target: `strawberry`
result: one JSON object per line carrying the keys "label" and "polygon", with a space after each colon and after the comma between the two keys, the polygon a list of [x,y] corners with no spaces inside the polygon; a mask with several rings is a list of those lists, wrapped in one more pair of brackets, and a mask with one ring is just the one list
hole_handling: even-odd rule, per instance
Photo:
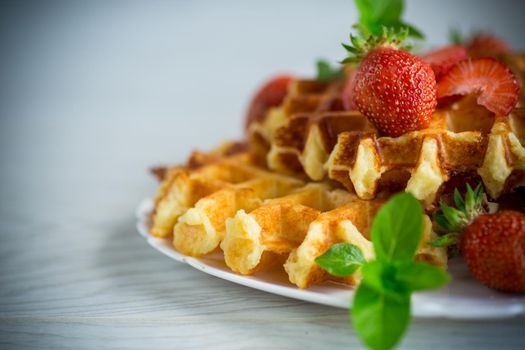
{"label": "strawberry", "polygon": [[462,241],[462,252],[471,272],[475,278],[483,284],[491,288],[508,292],[525,293],[525,215],[515,211],[501,211],[494,214],[481,215],[470,225],[465,230]]}
{"label": "strawberry", "polygon": [[378,35],[371,35],[367,37],[350,35],[351,45],[343,44],[344,48],[349,52],[349,57],[345,58],[341,63],[360,63],[355,72],[355,76],[350,76],[348,80],[342,96],[343,103],[346,109],[356,109],[368,118],[382,134],[389,136],[396,137],[408,132],[421,129],[428,126],[437,104],[436,95],[436,80],[431,67],[420,58],[408,53],[400,44],[409,34],[408,28],[401,31],[382,27],[382,33]]}
{"label": "strawberry", "polygon": [[476,58],[483,57],[493,57],[508,54],[511,52],[509,45],[502,39],[495,36],[491,34],[481,33],[476,35],[466,43],[466,45],[469,55]]}
{"label": "strawberry", "polygon": [[467,52],[464,46],[460,45],[450,45],[442,48],[431,51],[422,56],[422,59],[430,65],[434,72],[437,81],[446,73],[458,62],[467,58]]}
{"label": "strawberry", "polygon": [[431,67],[420,58],[412,55],[405,51],[389,46],[381,46],[372,49],[363,59],[356,73],[353,92],[352,105],[368,118],[382,133],[392,137],[396,137],[408,132],[424,128],[428,126],[436,106],[436,81]]}
{"label": "strawberry", "polygon": [[283,101],[288,91],[289,84],[295,78],[290,75],[279,75],[266,82],[257,92],[251,102],[247,111],[245,121],[245,127],[247,128],[252,122],[264,120],[267,111],[272,107],[280,105]]}
{"label": "strawberry", "polygon": [[462,61],[457,64],[447,73],[441,79],[438,84],[437,93],[439,99],[449,96],[456,95],[476,94],[478,103],[498,115],[508,115],[515,106],[517,102],[520,88],[515,76],[507,66],[500,62],[492,58],[481,58],[477,59],[470,59]]}
{"label": "strawberry", "polygon": [[510,292],[525,292],[525,215],[519,212],[509,210],[505,210],[492,214],[487,214],[488,203],[480,184],[474,191],[468,184],[464,199],[456,188],[453,196],[455,208],[442,203],[439,212],[434,215],[435,222],[443,231],[448,232],[429,244],[435,247],[451,247],[453,252],[459,247],[466,262],[472,274],[479,282],[493,289]]}

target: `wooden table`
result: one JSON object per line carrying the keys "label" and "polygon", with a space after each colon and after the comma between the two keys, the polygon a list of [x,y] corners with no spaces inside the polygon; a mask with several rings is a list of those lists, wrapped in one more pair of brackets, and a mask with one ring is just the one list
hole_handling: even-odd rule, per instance
{"label": "wooden table", "polygon": [[[280,67],[307,71],[318,53],[329,47],[321,37],[333,42],[333,58],[340,54],[337,45],[349,19],[341,11],[321,7],[321,13],[334,13],[316,28],[301,27],[301,37],[321,42],[314,51],[310,42],[298,40],[298,35],[282,30],[290,17],[284,14],[275,18],[274,26],[263,32],[256,29],[266,21],[256,16],[269,15],[271,6],[262,4],[253,11],[235,4],[206,11],[208,5],[181,3],[127,6],[77,5],[9,9],[0,40],[2,51],[0,109],[0,349],[68,348],[231,349],[353,349],[362,347],[349,325],[347,311],[275,296],[217,279],[171,260],[154,251],[135,231],[134,209],[141,199],[152,194],[157,184],[145,171],[151,164],[182,160],[197,146],[204,149],[241,134],[239,124],[245,103],[259,80]],[[401,347],[412,349],[525,349],[525,318],[518,319],[466,322],[437,319],[415,319]],[[235,22],[222,20],[226,14],[242,19],[242,24],[254,23],[242,34]],[[303,16],[316,16],[316,7],[309,3]],[[293,13],[292,6],[281,5],[282,13]],[[285,50],[293,40],[297,40],[296,51]],[[231,36],[239,40],[221,42],[215,39]],[[250,40],[240,40],[236,35],[251,35]],[[288,54],[274,55],[268,50],[280,50]],[[272,44],[270,49],[264,48],[263,42]],[[269,34],[274,42],[263,39]]]}

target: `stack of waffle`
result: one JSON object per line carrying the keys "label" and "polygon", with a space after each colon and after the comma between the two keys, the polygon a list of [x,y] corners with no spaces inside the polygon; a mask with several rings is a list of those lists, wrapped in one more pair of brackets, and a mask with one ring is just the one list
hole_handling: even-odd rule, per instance
{"label": "stack of waffle", "polygon": [[[369,235],[372,221],[377,211],[391,194],[405,190],[415,194],[429,214],[433,211],[439,199],[457,187],[483,182],[489,196],[495,199],[523,182],[525,157],[525,111],[520,105],[524,100],[522,95],[517,108],[507,117],[495,116],[468,97],[436,111],[428,128],[393,138],[380,135],[374,126],[359,112],[344,111],[341,97],[344,81],[326,83],[310,80],[293,81],[282,105],[269,110],[265,118],[254,122],[248,128],[248,151],[245,145],[229,143],[210,153],[194,152],[187,165],[174,167],[160,173],[162,182],[155,199],[151,230],[153,236],[172,240],[176,249],[183,254],[199,257],[219,250],[223,250],[225,264],[237,273],[249,275],[276,265],[282,265],[292,283],[303,289],[330,279],[353,285],[359,282],[359,272],[343,279],[330,276],[315,264],[315,259],[335,243],[348,242],[359,246],[368,260],[374,257]],[[427,242],[436,238],[430,218],[425,216],[424,234],[416,258],[446,269],[447,255],[444,249],[430,247]],[[507,58],[521,80],[525,77],[525,57],[518,56]]]}
{"label": "stack of waffle", "polygon": [[249,129],[249,136],[256,154],[270,169],[286,174],[305,174],[310,180],[319,181],[327,179],[335,180],[362,199],[374,199],[379,192],[407,190],[415,195],[427,209],[432,209],[442,193],[469,182],[476,184],[482,180],[489,195],[494,199],[522,182],[525,159],[524,136],[525,110],[517,107],[509,117],[497,117],[468,97],[446,108],[436,111],[428,128],[408,133],[396,138],[380,136],[375,128],[362,114],[343,110],[341,100],[341,82],[326,84],[315,81],[301,80],[293,83],[288,96],[281,107],[271,110],[265,120],[253,123]]}
{"label": "stack of waffle", "polygon": [[[155,199],[155,209],[152,216],[151,234],[161,238],[170,238],[178,251],[184,254],[199,257],[222,248],[226,265],[239,274],[251,274],[275,265],[283,265],[291,282],[302,288],[334,278],[326,273],[315,264],[315,259],[336,242],[350,242],[361,248],[366,258],[371,259],[374,255],[369,235],[372,219],[387,197],[380,193],[374,201],[359,199],[356,195],[332,183],[305,181],[298,178],[266,170],[257,165],[251,154],[244,152],[228,156],[221,156],[221,151],[211,154],[194,153],[188,165],[168,169]],[[436,237],[429,218],[425,217],[424,235],[416,258],[445,268],[447,263],[446,252],[442,249],[432,248],[425,244]],[[359,280],[359,273],[337,281],[354,285]]]}

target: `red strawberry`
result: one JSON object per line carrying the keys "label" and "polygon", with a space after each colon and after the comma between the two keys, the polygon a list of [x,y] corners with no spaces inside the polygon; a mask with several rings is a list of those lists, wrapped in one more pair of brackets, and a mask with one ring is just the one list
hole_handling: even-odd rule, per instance
{"label": "red strawberry", "polygon": [[457,95],[476,94],[478,103],[498,115],[508,115],[515,106],[517,102],[520,88],[515,76],[507,66],[492,58],[481,58],[479,59],[465,60],[460,62],[456,65],[439,81],[437,94],[440,99],[447,96]]}
{"label": "red strawberry", "polygon": [[525,215],[515,211],[500,211],[495,214],[479,216],[472,224],[467,227],[463,235],[462,244],[462,252],[471,272],[476,279],[488,287],[508,292],[525,293]]}
{"label": "red strawberry", "polygon": [[492,57],[507,54],[511,52],[509,45],[502,39],[490,34],[482,33],[473,37],[466,45],[470,57]]}
{"label": "red strawberry", "polygon": [[257,92],[252,100],[247,112],[245,120],[245,127],[247,128],[252,122],[264,120],[264,119],[269,108],[280,105],[283,101],[288,91],[288,87],[290,83],[294,78],[292,75],[279,75],[266,82]]}
{"label": "red strawberry", "polygon": [[465,48],[461,45],[452,45],[431,51],[422,56],[422,59],[430,65],[434,72],[436,77],[437,81],[446,73],[458,62],[467,58],[467,52]]}
{"label": "red strawberry", "polygon": [[411,131],[427,127],[437,104],[436,99],[436,83],[434,74],[430,66],[421,59],[395,47],[383,45],[373,48],[363,59],[354,79],[355,85],[353,90],[352,105],[362,113],[384,134],[395,137]]}

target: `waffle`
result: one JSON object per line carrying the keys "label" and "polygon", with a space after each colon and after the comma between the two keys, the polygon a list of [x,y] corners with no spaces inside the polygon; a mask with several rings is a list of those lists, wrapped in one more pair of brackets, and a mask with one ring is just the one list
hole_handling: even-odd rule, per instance
{"label": "waffle", "polygon": [[[373,125],[359,112],[345,111],[340,97],[343,85],[341,81],[326,83],[310,80],[297,80],[291,84],[288,95],[282,105],[269,111],[266,118],[249,126],[248,132],[254,155],[271,169],[284,174],[303,174],[315,181],[330,179],[335,180],[362,199],[374,199],[379,192],[409,191],[424,204],[427,209],[432,209],[440,194],[470,181],[474,186],[479,180],[483,182],[490,197],[496,199],[503,193],[522,183],[525,160],[525,129],[525,112],[523,108],[516,108],[509,117],[496,116],[476,104],[474,98],[466,97],[450,106],[436,111],[428,128],[411,132],[396,138],[381,136]],[[516,55],[514,66],[518,67],[522,63]]]}
{"label": "waffle", "polygon": [[[228,156],[221,156],[217,154],[195,153],[187,166],[168,168],[155,199],[155,207],[152,217],[151,235],[172,239],[175,249],[184,254],[199,257],[219,250],[223,250],[225,264],[235,272],[245,275],[249,275],[274,266],[282,265],[292,283],[303,289],[330,279],[349,284],[359,283],[359,273],[343,279],[338,279],[327,274],[315,264],[315,258],[321,255],[333,244],[339,242],[351,242],[362,249],[366,258],[371,259],[374,255],[369,235],[371,220],[389,195],[380,193],[374,200],[363,200],[335,183],[306,181],[296,177],[269,171],[257,165],[252,155],[246,152]],[[431,227],[430,219],[426,216],[423,239],[416,258],[446,268],[447,258],[445,250],[429,247],[424,243],[437,237]]]}

